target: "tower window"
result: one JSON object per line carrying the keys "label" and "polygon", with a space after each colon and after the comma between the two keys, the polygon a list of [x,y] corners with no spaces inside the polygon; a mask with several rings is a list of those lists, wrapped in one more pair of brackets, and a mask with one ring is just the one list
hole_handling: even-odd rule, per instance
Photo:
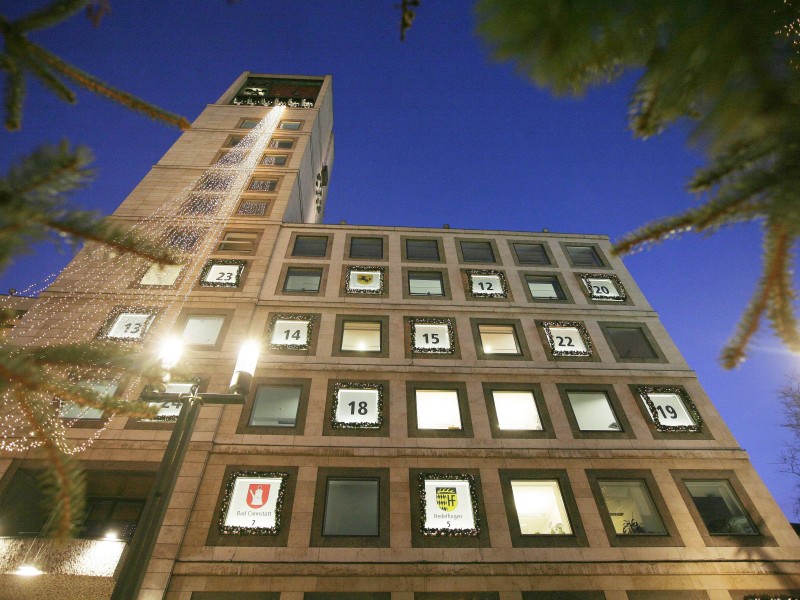
{"label": "tower window", "polygon": [[481,342],[482,348],[484,354],[512,354],[519,355],[521,353],[514,326],[512,325],[500,325],[478,324],[478,330]]}
{"label": "tower window", "polygon": [[499,429],[513,431],[541,431],[543,427],[536,405],[533,393],[529,391],[516,391],[492,390],[492,396]]}
{"label": "tower window", "polygon": [[444,296],[444,289],[442,275],[440,272],[408,272],[409,295],[414,296]]}
{"label": "tower window", "polygon": [[224,233],[222,238],[216,250],[220,252],[235,252],[244,254],[253,252],[258,237],[256,233],[243,232],[239,231],[229,231]]}
{"label": "tower window", "polygon": [[564,300],[566,297],[560,284],[556,276],[546,275],[526,275],[525,278],[531,297],[535,300]]}
{"label": "tower window", "polygon": [[593,246],[571,245],[567,245],[565,248],[573,266],[578,267],[603,267],[604,263]]}
{"label": "tower window", "polygon": [[550,261],[543,244],[529,243],[513,243],[513,248],[519,264],[526,265],[549,265]]}
{"label": "tower window", "polygon": [[261,120],[257,118],[242,118],[238,124],[236,128],[247,129],[251,129],[255,127],[259,124]]}
{"label": "tower window", "polygon": [[344,321],[342,330],[341,351],[370,352],[381,352],[381,322]]}
{"label": "tower window", "polygon": [[321,236],[306,236],[298,235],[295,239],[292,256],[323,257],[327,256],[327,246],[328,238]]}
{"label": "tower window", "polygon": [[182,338],[183,342],[188,345],[207,346],[213,346],[216,344],[225,321],[225,317],[221,315],[188,315],[183,329]]}
{"label": "tower window", "polygon": [[621,431],[622,428],[612,408],[608,397],[605,392],[599,391],[582,392],[576,391],[568,391],[567,396],[580,431]]}
{"label": "tower window", "polygon": [[269,141],[268,148],[281,149],[290,149],[293,147],[295,140],[286,138],[274,138]]}
{"label": "tower window", "polygon": [[241,201],[237,210],[237,215],[244,216],[262,216],[266,215],[267,209],[269,203],[266,201]]}
{"label": "tower window", "polygon": [[510,483],[515,507],[522,535],[571,535],[572,531],[558,480],[511,480]]}
{"label": "tower window", "polygon": [[483,241],[461,241],[460,244],[462,257],[464,262],[495,263],[495,258],[491,243]]}
{"label": "tower window", "polygon": [[287,162],[288,158],[288,154],[267,154],[262,158],[261,165],[266,166],[285,166]]}
{"label": "tower window", "polygon": [[279,129],[284,130],[291,130],[296,131],[301,129],[302,123],[301,121],[281,121],[279,125]]}
{"label": "tower window", "polygon": [[759,533],[728,481],[722,480],[686,480],[684,483],[703,522],[711,535],[755,535]]}
{"label": "tower window", "polygon": [[437,240],[411,239],[406,239],[406,259],[411,260],[437,262],[440,260],[440,256],[438,244]]}
{"label": "tower window", "polygon": [[182,270],[183,265],[166,265],[152,264],[143,275],[139,281],[139,285],[144,286],[171,286],[175,284]]}
{"label": "tower window", "polygon": [[283,290],[287,292],[301,292],[318,293],[320,289],[320,285],[322,276],[322,269],[298,268],[288,268],[286,276]]}
{"label": "tower window", "polygon": [[350,258],[360,258],[383,259],[383,238],[353,237],[350,241]]}
{"label": "tower window", "polygon": [[248,189],[254,191],[267,192],[271,192],[276,190],[278,185],[278,179],[257,178],[253,178],[250,183]]}
{"label": "tower window", "polygon": [[604,328],[610,343],[619,359],[657,359],[658,355],[648,340],[642,328],[635,326],[608,326]]}
{"label": "tower window", "polygon": [[259,385],[256,394],[249,422],[249,426],[295,427],[297,423],[298,408],[300,403],[302,392],[302,386],[289,386]]}
{"label": "tower window", "polygon": [[323,536],[378,536],[380,532],[379,521],[379,487],[380,480],[376,478],[337,478],[329,477],[327,481],[324,516],[322,530]]}
{"label": "tower window", "polygon": [[645,481],[641,480],[598,480],[599,486],[606,509],[612,521],[614,530],[617,535],[666,535],[667,531],[657,511]]}
{"label": "tower window", "polygon": [[451,430],[462,430],[462,425],[458,394],[457,390],[427,390],[417,389],[415,393],[415,397],[418,429]]}

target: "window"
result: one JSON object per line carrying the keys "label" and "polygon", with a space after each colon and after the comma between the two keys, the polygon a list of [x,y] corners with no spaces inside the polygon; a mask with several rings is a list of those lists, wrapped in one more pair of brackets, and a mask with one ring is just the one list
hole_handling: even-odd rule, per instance
{"label": "window", "polygon": [[532,299],[537,300],[565,300],[566,296],[556,276],[546,275],[526,275],[525,280],[529,290]]}
{"label": "window", "polygon": [[477,536],[480,528],[477,512],[477,502],[474,478],[470,475],[443,474],[437,473],[421,473],[419,477],[423,493],[421,501],[422,512],[421,514],[423,535],[464,535]]}
{"label": "window", "polygon": [[450,319],[420,318],[409,318],[411,337],[411,353],[426,353],[453,354],[455,349],[454,333]]}
{"label": "window", "polygon": [[380,428],[382,422],[383,402],[383,385],[378,383],[359,383],[337,382],[334,386],[333,392],[332,415],[332,424],[335,429],[375,429]]}
{"label": "window", "polygon": [[573,266],[578,267],[603,267],[604,263],[593,246],[573,245],[566,245],[564,247]]}
{"label": "window", "polygon": [[242,273],[247,263],[242,260],[217,260],[209,260],[204,266],[201,272],[200,279],[200,285],[204,287],[236,287],[239,285]]}
{"label": "window", "polygon": [[295,141],[294,139],[280,138],[274,138],[269,141],[268,148],[285,149],[291,149],[293,146]]}
{"label": "window", "polygon": [[139,281],[139,285],[144,286],[171,286],[175,284],[182,270],[183,265],[166,265],[152,264],[143,275]]}
{"label": "window", "polygon": [[[145,419],[140,419],[140,422],[147,423],[174,423],[177,419],[180,413],[182,406],[182,402],[178,401],[180,396],[189,394],[199,386],[199,380],[193,380],[189,381],[171,381],[165,385],[164,392],[159,395],[173,398],[174,401],[147,402],[151,407],[158,408],[158,412],[152,417]],[[149,400],[148,396],[152,394],[152,388],[145,386],[140,397],[143,400]]]}
{"label": "window", "polygon": [[345,292],[351,294],[374,294],[378,295],[384,293],[384,269],[381,267],[364,267],[355,266],[347,268],[345,284]]}
{"label": "window", "polygon": [[507,295],[507,287],[504,275],[500,271],[477,270],[467,270],[468,286],[468,290],[471,296],[476,298],[487,297],[492,297],[505,298]]}
{"label": "window", "polygon": [[[87,406],[72,402],[61,401],[59,408],[59,417],[63,419],[76,419],[97,420],[102,419],[104,412],[103,408],[98,408]],[[114,396],[118,387],[118,382],[109,380],[103,380],[95,382],[81,382],[81,387],[85,387],[93,393],[102,398],[109,398]]]}
{"label": "window", "polygon": [[282,496],[283,498],[289,473],[261,471],[242,471],[231,473],[227,479],[226,493],[223,499],[220,532],[224,534],[276,534],[281,528]]}
{"label": "window", "polygon": [[192,195],[183,205],[179,212],[186,215],[211,215],[216,213],[219,207],[220,203],[219,199],[212,196]]}
{"label": "window", "polygon": [[522,265],[549,265],[550,263],[547,253],[543,244],[531,243],[518,243],[512,244],[518,263]]}
{"label": "window", "polygon": [[203,230],[186,227],[169,227],[166,231],[165,245],[169,246],[177,250],[184,252],[191,252],[195,247],[203,232]]}
{"label": "window", "polygon": [[240,143],[243,140],[244,136],[230,136],[224,145],[224,147],[229,148],[234,147]]}
{"label": "window", "polygon": [[464,262],[495,263],[495,258],[491,243],[483,241],[461,241],[460,243],[462,258]]}
{"label": "window", "polygon": [[244,232],[240,231],[229,231],[224,233],[222,238],[217,247],[217,251],[222,252],[250,253],[254,251],[258,235],[257,233]]}
{"label": "window", "polygon": [[221,331],[225,322],[225,316],[219,315],[188,315],[183,329],[182,338],[183,342],[188,345],[207,346],[214,346],[217,342]]}
{"label": "window", "polygon": [[729,482],[725,480],[685,480],[684,483],[699,514],[710,535],[758,535],[759,532],[751,520]]}
{"label": "window", "polygon": [[655,505],[644,480],[597,480],[606,509],[613,525],[614,532],[618,535],[666,535],[667,531],[656,509]]}
{"label": "window", "polygon": [[440,256],[438,244],[437,240],[411,239],[405,239],[406,260],[412,260],[436,262],[440,261]]}
{"label": "window", "polygon": [[444,296],[444,288],[442,274],[439,272],[408,272],[409,295],[414,296]]}
{"label": "window", "polygon": [[462,423],[459,404],[458,392],[454,390],[436,390],[416,389],[415,398],[418,429],[462,430]]}
{"label": "window", "polygon": [[251,129],[256,127],[261,121],[261,119],[255,118],[242,118],[237,126],[237,128],[247,129]]}
{"label": "window", "polygon": [[272,192],[276,190],[278,185],[278,180],[270,178],[253,178],[250,182],[248,189],[253,191],[266,192]]}
{"label": "window", "polygon": [[511,480],[510,483],[515,507],[522,535],[571,535],[573,531],[567,514],[558,480]]}
{"label": "window", "polygon": [[542,430],[543,426],[537,408],[533,392],[529,391],[516,391],[492,390],[491,394],[497,418],[499,429],[511,431]]}
{"label": "window", "polygon": [[281,121],[279,125],[279,129],[284,130],[301,130],[302,121]]}
{"label": "window", "polygon": [[117,308],[112,311],[99,333],[98,337],[102,338],[133,341],[143,339],[148,330],[155,318],[155,312],[147,309],[133,309],[127,310],[123,308]]}
{"label": "window", "polygon": [[248,201],[245,200],[241,201],[237,210],[237,215],[244,216],[262,216],[266,215],[268,205],[270,204],[266,201]]}
{"label": "window", "polygon": [[341,351],[368,352],[381,352],[381,322],[375,322],[349,321],[344,321],[342,330],[341,347]]}
{"label": "window", "polygon": [[359,259],[359,258],[378,259],[383,259],[383,238],[377,237],[373,238],[367,237],[353,237],[350,241],[350,258]]}
{"label": "window", "polygon": [[303,390],[302,386],[264,385],[258,385],[249,421],[249,426],[261,426],[291,428],[295,427],[297,423],[298,410]]}
{"label": "window", "polygon": [[626,326],[610,325],[603,328],[603,329],[618,360],[630,359],[637,360],[650,360],[660,358],[648,340],[641,326]]}
{"label": "window", "polygon": [[624,301],[628,298],[624,288],[618,277],[614,275],[592,274],[581,274],[580,277],[589,294],[589,297],[594,300],[605,301]]}
{"label": "window", "polygon": [[573,356],[591,356],[592,352],[592,345],[587,332],[582,323],[576,322],[559,321],[555,322],[543,322],[542,324],[552,355],[556,357]]}
{"label": "window", "polygon": [[302,315],[275,315],[272,320],[270,338],[270,348],[281,350],[308,350],[310,346],[311,334],[314,317]]}
{"label": "window", "polygon": [[612,408],[607,394],[602,391],[567,391],[567,396],[578,426],[581,431],[621,431],[622,428]]}
{"label": "window", "polygon": [[292,256],[326,257],[327,253],[327,246],[328,238],[321,236],[309,236],[297,235],[295,239]]}
{"label": "window", "polygon": [[262,158],[261,165],[264,166],[285,166],[287,162],[288,158],[288,154],[267,154]]}
{"label": "window", "polygon": [[658,386],[654,387],[640,386],[634,389],[644,404],[647,413],[659,432],[675,432],[684,431],[699,432],[702,427],[702,420],[694,404],[684,389]]}
{"label": "window", "polygon": [[482,350],[484,354],[509,354],[520,355],[521,351],[517,339],[515,329],[513,325],[500,325],[478,324],[478,330],[481,342]]}
{"label": "window", "polygon": [[233,182],[233,176],[222,176],[217,172],[213,172],[209,171],[202,175],[195,188],[196,190],[207,191],[215,191],[219,192],[229,190]]}
{"label": "window", "polygon": [[323,536],[376,536],[380,535],[379,520],[379,478],[340,478],[328,477],[326,485],[325,507],[322,530]]}
{"label": "window", "polygon": [[287,269],[283,290],[284,292],[303,292],[318,293],[320,290],[320,286],[322,275],[322,269],[297,268],[291,267]]}

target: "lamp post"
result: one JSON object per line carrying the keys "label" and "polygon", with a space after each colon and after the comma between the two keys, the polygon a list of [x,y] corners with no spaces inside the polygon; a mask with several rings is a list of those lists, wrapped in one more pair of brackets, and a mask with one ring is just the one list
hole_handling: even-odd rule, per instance
{"label": "lamp post", "polygon": [[[112,595],[110,600],[136,600],[172,495],[202,404],[244,404],[258,359],[259,347],[258,342],[246,342],[240,350],[228,394],[197,393],[197,385],[193,386],[188,394],[180,394],[177,401],[181,403],[181,408],[156,476],[154,484],[122,563]],[[181,346],[172,338],[165,342],[159,357],[168,372],[177,363],[180,356]],[[167,399],[165,394],[152,393],[141,396],[142,401],[162,402]]]}

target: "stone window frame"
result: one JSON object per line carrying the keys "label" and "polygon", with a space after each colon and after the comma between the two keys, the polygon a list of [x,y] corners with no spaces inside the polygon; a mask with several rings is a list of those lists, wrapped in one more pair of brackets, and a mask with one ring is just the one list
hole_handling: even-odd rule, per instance
{"label": "stone window frame", "polygon": [[[211,258],[218,253],[227,256],[232,254],[247,255],[254,255],[258,249],[263,234],[263,230],[234,227],[230,227],[223,230],[215,243]],[[225,237],[229,234],[245,234],[248,236],[253,236],[252,243],[249,248],[244,250],[236,249],[220,249],[221,245],[227,241]]]}
{"label": "stone window frame", "polygon": [[[470,328],[472,332],[476,356],[478,360],[522,361],[531,361],[532,357],[524,333],[524,329],[519,319],[500,319],[470,318]],[[519,353],[518,354],[504,353],[487,353],[484,351],[479,327],[480,325],[501,326],[508,326],[512,327]]]}
{"label": "stone window frame", "polygon": [[[367,315],[359,313],[357,314],[337,314],[334,328],[333,345],[331,356],[339,357],[376,358],[389,358],[389,325],[390,319],[388,315]],[[341,345],[345,322],[378,322],[381,326],[380,334],[381,348],[380,352],[352,351],[342,350]]]}
{"label": "stone window frame", "polygon": [[[557,383],[556,386],[574,439],[635,439],[636,436],[621,402],[612,384],[570,383]],[[609,402],[609,405],[621,428],[621,431],[584,431],[580,429],[567,393],[572,392],[604,392]]]}
{"label": "stone window frame", "polygon": [[[528,302],[539,304],[574,304],[575,302],[562,274],[554,271],[540,271],[536,272],[520,271],[519,273],[522,285]],[[565,298],[555,298],[551,299],[545,298],[534,298],[528,285],[528,277],[536,277],[543,278],[547,277],[555,279],[560,288],[561,292]]]}
{"label": "stone window frame", "polygon": [[[556,263],[550,246],[547,242],[541,241],[511,238],[507,240],[509,248],[515,264],[518,267],[526,269],[531,268],[547,268],[552,269]],[[548,262],[546,263],[528,263],[520,261],[514,244],[518,244],[541,245]]]}
{"label": "stone window frame", "polygon": [[[296,466],[227,464],[225,468],[211,521],[204,546],[262,547],[283,547],[288,545],[289,531],[292,524],[292,510],[294,502],[299,468]],[[277,473],[284,473],[289,476],[285,479],[281,510],[280,527],[276,533],[224,533],[221,529],[220,524],[224,514],[224,504],[228,486],[232,482],[236,472]],[[203,483],[209,484],[213,483],[204,477]]]}
{"label": "stone window frame", "polygon": [[[667,384],[630,384],[629,387],[632,395],[654,439],[675,439],[679,440],[714,439],[699,410],[683,386]],[[645,396],[648,392],[659,393],[677,393],[687,411],[698,424],[697,428],[676,427],[662,426],[653,419],[652,415],[654,408]]]}
{"label": "stone window frame", "polygon": [[[540,320],[535,320],[536,328],[543,346],[544,351],[548,361],[561,362],[600,362],[600,358],[595,348],[584,322],[580,321]],[[554,354],[552,335],[549,328],[553,326],[560,327],[573,327],[577,328],[581,336],[583,342],[590,354],[586,355],[581,354],[569,355]]]}
{"label": "stone window frame", "polygon": [[[266,173],[264,174],[252,174],[249,178],[245,186],[242,191],[247,193],[256,195],[267,194],[276,194],[280,192],[284,176],[281,174]],[[257,180],[264,180],[275,181],[275,185],[273,189],[263,190],[251,187]]]}
{"label": "stone window frame", "polygon": [[224,149],[229,149],[233,148],[241,142],[245,138],[247,134],[240,133],[228,135],[225,139],[221,147]]}
{"label": "stone window frame", "polygon": [[[333,234],[329,234],[312,232],[301,231],[292,231],[287,248],[286,259],[316,260],[330,260],[333,242]],[[301,237],[326,238],[326,252],[324,256],[315,256],[300,254],[294,254],[295,246],[297,242],[297,238],[303,238]]]}
{"label": "stone window frame", "polygon": [[[275,204],[276,197],[252,197],[245,193],[243,193],[240,198],[235,211],[231,216],[233,218],[261,218],[265,219],[270,217],[273,208]],[[251,214],[239,212],[245,203],[258,204],[265,204],[265,209],[264,214]]]}
{"label": "stone window frame", "polygon": [[[390,548],[390,517],[391,513],[390,474],[390,468],[338,467],[318,467],[316,481],[309,547],[315,548],[322,547],[357,548]],[[337,536],[323,535],[322,531],[327,495],[328,483],[329,479],[373,479],[378,481],[378,512],[379,532],[378,536]]]}
{"label": "stone window frame", "polygon": [[[267,321],[263,338],[265,342],[265,354],[272,355],[298,355],[298,353],[304,353],[307,355],[315,355],[317,347],[319,324],[322,313],[307,313],[269,312]],[[307,337],[308,343],[304,345],[272,344],[271,340],[275,324],[279,320],[286,320],[307,321]]]}
{"label": "stone window frame", "polygon": [[[460,381],[438,380],[420,380],[406,381],[407,427],[407,434],[409,438],[470,438],[474,437],[468,394],[466,384]],[[419,429],[417,423],[416,390],[447,391],[455,391],[457,395],[461,425],[461,429]]]}
{"label": "stone window frame", "polygon": [[[346,236],[344,257],[345,255],[345,260],[362,261],[371,261],[388,262],[389,258],[388,259],[389,240],[387,235],[375,234],[365,232],[364,234],[358,233],[348,233]],[[382,258],[366,257],[353,257],[351,254],[352,242],[353,238],[363,238],[382,239]]]}
{"label": "stone window frame", "polygon": [[[261,156],[257,165],[258,168],[270,168],[268,169],[276,168],[281,169],[289,167],[293,159],[293,152],[287,151],[284,152],[279,149],[265,149]],[[264,162],[268,156],[282,156],[286,158],[283,164],[268,164]]]}
{"label": "stone window frame", "polygon": [[[389,437],[390,409],[391,405],[389,396],[390,386],[388,380],[364,380],[353,378],[344,377],[328,380],[325,411],[325,418],[323,422],[323,436],[373,437]],[[346,427],[334,425],[334,404],[339,387],[349,387],[363,386],[378,387],[379,394],[380,425],[376,427],[372,426],[366,427],[350,426]]]}
{"label": "stone window frame", "polygon": [[[308,378],[262,377],[253,380],[251,387],[241,411],[236,434],[265,435],[281,435],[302,436],[304,433],[312,380]],[[301,388],[296,417],[295,427],[284,427],[264,425],[250,425],[250,420],[255,404],[258,389],[260,385],[278,387],[297,387]]]}
{"label": "stone window frame", "polygon": [[[672,477],[704,542],[707,547],[772,547],[778,545],[753,501],[740,481],[734,470],[679,470],[669,470]],[[705,524],[697,508],[685,483],[691,480],[712,480],[727,481],[758,533],[733,535],[711,534]]]}
{"label": "stone window frame", "polygon": [[141,280],[150,268],[158,264],[156,263],[148,262],[136,270],[136,274],[128,287],[130,289],[141,289],[162,290],[177,289],[182,282],[184,277],[187,273],[187,265],[164,265],[167,266],[180,266],[181,268],[175,279],[174,283],[166,285],[154,285],[140,284]]}
{"label": "stone window frame", "polygon": [[[113,414],[109,411],[105,410],[99,418],[66,418],[60,416],[61,404],[65,402],[70,402],[60,398],[54,397],[59,416],[59,420],[63,423],[68,422],[70,428],[77,429],[101,429],[107,424]],[[125,376],[115,381],[116,387],[111,397],[115,399],[121,399],[130,381],[129,377]],[[76,383],[83,381],[90,383],[94,380],[106,381],[109,379],[100,377],[87,379],[80,377],[75,380]]]}
{"label": "stone window frame", "polygon": [[[405,346],[405,352],[406,358],[413,359],[427,358],[434,359],[450,359],[459,360],[461,355],[456,333],[455,321],[455,317],[403,317],[405,337],[406,341]],[[414,324],[424,324],[447,325],[450,339],[450,351],[436,350],[431,350],[425,349],[414,351],[413,346],[416,337]]]}
{"label": "stone window frame", "polygon": [[[148,338],[148,334],[152,331],[158,322],[160,314],[158,307],[133,306],[115,305],[110,311],[104,319],[103,323],[95,336],[96,339],[120,342],[141,344],[144,340]],[[140,315],[148,315],[147,326],[143,335],[137,338],[125,338],[109,337],[110,332],[119,316],[124,313]]]}
{"label": "stone window frame", "polygon": [[[491,546],[489,534],[488,521],[483,497],[480,470],[475,468],[460,469],[432,467],[428,468],[408,468],[409,480],[411,515],[411,529],[412,547],[417,548],[487,548]],[[423,478],[426,474],[431,478],[443,478],[462,479],[466,476],[472,477],[474,495],[476,520],[478,527],[478,535],[429,535],[423,534],[423,520],[422,501]]]}
{"label": "stone window frame", "polygon": [[[217,522],[220,534],[257,535],[277,535],[282,528],[283,507],[287,482],[289,476],[288,472],[268,471],[243,469],[232,473],[224,479],[224,487],[225,491],[219,518]],[[276,525],[272,527],[252,527],[228,526],[224,524],[223,518],[229,510],[236,481],[240,477],[276,478],[281,480],[279,487],[275,511]]]}
{"label": "stone window frame", "polygon": [[[587,469],[585,473],[609,542],[612,547],[684,547],[681,536],[658,486],[652,471],[644,469]],[[600,480],[623,481],[643,481],[656,510],[667,533],[663,534],[642,535],[628,534],[617,534],[606,507],[599,484]]]}
{"label": "stone window frame", "polygon": [[[275,296],[324,296],[327,282],[329,264],[303,263],[289,263],[283,262],[275,291]],[[285,287],[287,283],[290,270],[318,271],[319,275],[319,285],[317,291],[286,290]]]}
{"label": "stone window frame", "polygon": [[[492,301],[508,302],[513,300],[505,272],[497,269],[463,269],[461,272],[467,300]],[[473,291],[473,276],[495,276],[499,278],[501,287],[501,294],[495,294],[478,291],[478,292]]]}
{"label": "stone window frame", "polygon": [[[483,391],[492,437],[496,439],[555,439],[556,437],[551,418],[545,402],[541,387],[538,383],[517,383],[493,382],[482,382]],[[542,425],[542,430],[508,430],[500,429],[493,397],[492,391],[527,392],[532,393],[540,421]]]}
{"label": "stone window frame", "polygon": [[[446,268],[426,268],[402,267],[403,287],[403,298],[409,300],[423,300],[427,301],[436,300],[452,300],[452,295],[449,280],[448,272]],[[409,276],[416,273],[436,273],[440,275],[442,283],[443,295],[431,295],[411,294],[410,289]]]}
{"label": "stone window frame", "polygon": [[[235,127],[237,129],[251,130],[256,127],[263,119],[259,117],[251,117],[243,116],[239,118]],[[256,123],[251,126],[246,126],[247,121],[256,121]]]}
{"label": "stone window frame", "polygon": [[[190,218],[197,216],[204,216],[215,215],[219,212],[222,202],[218,194],[210,194],[196,191],[188,192],[187,197],[181,205],[177,212],[179,216]],[[201,202],[207,201],[215,204],[212,210],[207,212],[197,211],[192,208],[195,202]]]}
{"label": "stone window frame", "polygon": [[223,316],[224,320],[219,332],[216,342],[212,345],[196,344],[185,344],[183,349],[194,352],[215,351],[221,350],[236,309],[223,309],[188,306],[184,306],[176,319],[174,330],[176,336],[181,336],[187,321],[190,316]]}
{"label": "stone window frame", "polygon": [[[293,131],[300,132],[304,131],[305,127],[306,119],[284,118],[286,119],[281,119],[278,125],[275,130],[276,132],[281,131]],[[297,123],[300,125],[296,128],[285,128],[281,126],[285,123]]]}
{"label": "stone window frame", "polygon": [[[597,325],[601,330],[608,346],[616,362],[623,363],[656,364],[664,364],[669,362],[646,323],[629,321],[598,321]],[[608,329],[618,327],[639,329],[647,343],[653,351],[656,356],[652,358],[626,358],[620,356]]]}
{"label": "stone window frame", "polygon": [[[282,135],[278,136],[272,136],[270,140],[265,148],[266,151],[273,150],[295,150],[299,137],[295,137],[286,135]],[[275,147],[269,146],[273,142],[277,143],[286,141],[291,141],[292,145],[284,148],[284,147],[275,146]]]}
{"label": "stone window frame", "polygon": [[[608,305],[631,305],[633,304],[627,291],[621,280],[616,274],[610,273],[602,273],[587,272],[583,273],[574,273],[584,294],[589,302]],[[595,297],[593,293],[589,288],[588,280],[594,278],[602,278],[611,280],[614,285],[618,290],[619,294],[613,297]]]}
{"label": "stone window frame", "polygon": [[[408,236],[404,235],[400,237],[401,243],[401,260],[404,262],[440,264],[446,263],[446,256],[442,237],[436,236]],[[438,258],[434,260],[424,259],[409,258],[407,251],[407,243],[409,240],[414,241],[432,241],[436,243],[437,248]]]}
{"label": "stone window frame", "polygon": [[[456,237],[454,240],[459,263],[469,265],[501,265],[502,261],[500,260],[497,246],[494,239],[488,238],[468,238]],[[463,254],[462,243],[484,243],[489,244],[490,251],[494,260],[489,261],[477,260],[466,260]]]}
{"label": "stone window frame", "polygon": [[[341,284],[340,296],[344,297],[351,296],[363,296],[367,297],[374,296],[384,296],[388,294],[388,280],[386,271],[386,267],[382,266],[360,265],[348,265],[342,269],[343,277]],[[349,279],[352,271],[371,271],[381,274],[381,285],[379,289],[374,291],[370,290],[356,289],[351,290],[349,286]]]}
{"label": "stone window frame", "polygon": [[[250,261],[241,259],[233,259],[209,258],[202,268],[201,272],[195,285],[195,289],[202,290],[223,289],[232,289],[241,288],[245,281]],[[214,282],[204,282],[204,278],[214,265],[237,265],[241,267],[235,282],[231,283],[223,282],[218,283]]]}
{"label": "stone window frame", "polygon": [[[584,242],[560,241],[559,245],[563,254],[571,268],[584,270],[589,269],[605,269],[612,270],[610,263],[601,248],[599,243],[593,242]],[[567,247],[589,247],[593,249],[596,255],[602,264],[600,265],[576,265],[573,261],[571,254],[568,252]]]}
{"label": "stone window frame", "polygon": [[[566,469],[508,469],[500,468],[498,472],[509,530],[513,546],[520,548],[552,548],[575,547],[588,547],[589,543],[583,526],[575,496]],[[557,481],[569,522],[573,533],[568,535],[522,534],[511,484],[512,480],[517,481]]]}

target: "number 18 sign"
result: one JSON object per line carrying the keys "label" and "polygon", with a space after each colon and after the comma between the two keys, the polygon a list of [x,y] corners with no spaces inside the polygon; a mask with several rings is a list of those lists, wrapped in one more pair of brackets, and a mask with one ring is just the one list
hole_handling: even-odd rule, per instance
{"label": "number 18 sign", "polygon": [[335,392],[333,414],[333,426],[337,428],[378,428],[381,424],[381,388],[380,384],[341,383],[336,385]]}
{"label": "number 18 sign", "polygon": [[272,473],[271,476],[245,476],[241,474],[234,474],[233,483],[226,498],[221,526],[223,533],[276,533],[280,525],[280,500],[282,496],[286,475],[282,473]]}

